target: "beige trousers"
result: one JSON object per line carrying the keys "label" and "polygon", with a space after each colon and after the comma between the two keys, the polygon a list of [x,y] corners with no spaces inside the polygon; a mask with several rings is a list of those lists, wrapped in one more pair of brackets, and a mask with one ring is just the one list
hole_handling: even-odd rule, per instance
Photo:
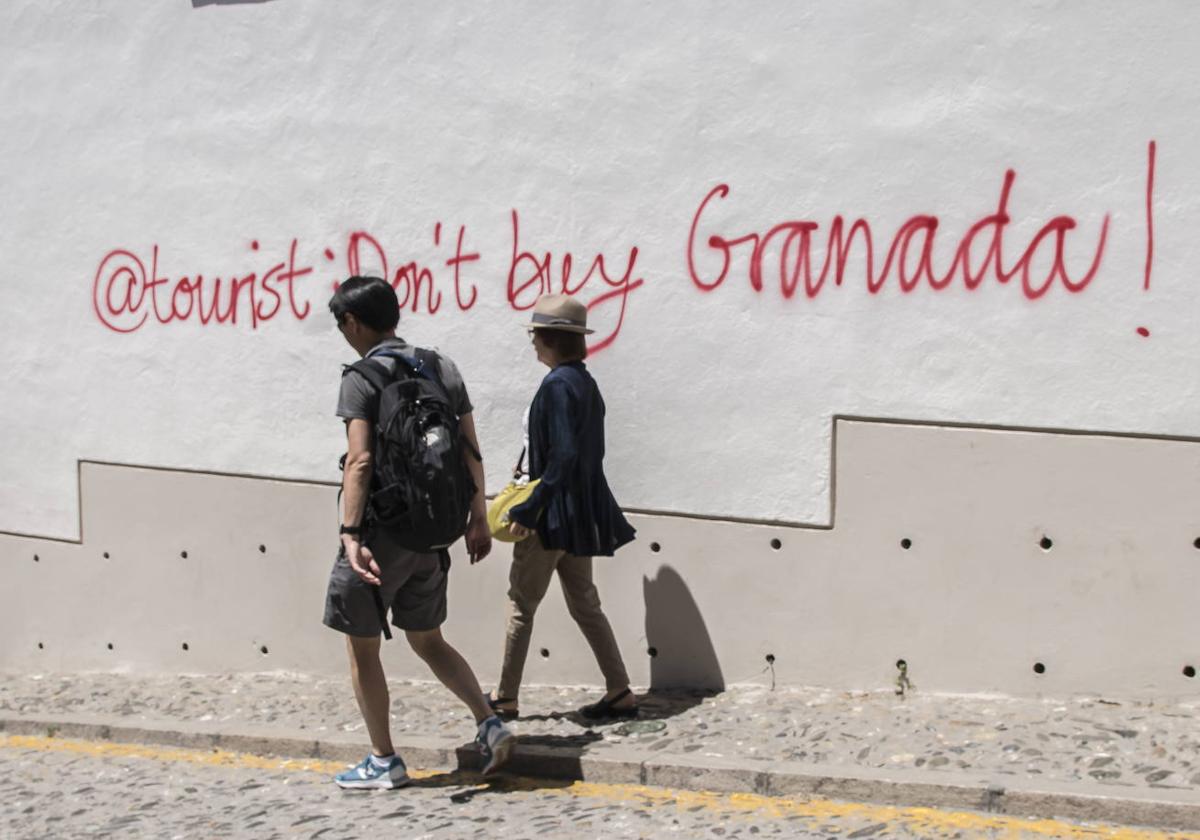
{"label": "beige trousers", "polygon": [[501,677],[497,690],[498,697],[517,700],[532,634],[534,615],[549,586],[553,573],[557,571],[569,612],[583,633],[597,660],[609,692],[629,686],[629,679],[610,624],[602,611],[598,592],[593,582],[591,557],[579,557],[560,550],[546,550],[535,533],[515,545],[510,573],[509,616]]}

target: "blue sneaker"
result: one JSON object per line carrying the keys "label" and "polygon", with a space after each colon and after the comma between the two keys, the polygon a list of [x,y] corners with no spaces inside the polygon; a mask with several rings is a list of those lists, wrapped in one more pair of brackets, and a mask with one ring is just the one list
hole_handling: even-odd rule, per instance
{"label": "blue sneaker", "polygon": [[386,765],[382,765],[369,754],[361,763],[334,777],[336,784],[345,789],[394,789],[408,785],[411,780],[407,773],[405,764],[399,756],[393,755]]}
{"label": "blue sneaker", "polygon": [[484,776],[492,775],[511,758],[511,752],[516,743],[516,737],[503,723],[498,716],[492,716],[483,721],[479,726],[476,742],[485,759],[485,765],[482,771]]}

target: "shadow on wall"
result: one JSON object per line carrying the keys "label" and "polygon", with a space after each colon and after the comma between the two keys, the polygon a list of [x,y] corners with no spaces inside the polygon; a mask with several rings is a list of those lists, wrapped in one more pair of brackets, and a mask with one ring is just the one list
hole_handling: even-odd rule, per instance
{"label": "shadow on wall", "polygon": [[725,687],[722,670],[701,612],[683,578],[671,566],[661,565],[654,578],[642,578],[646,616],[646,637],[650,658],[650,689],[642,702],[642,718],[660,718],[678,714],[701,703],[703,699],[721,693]]}

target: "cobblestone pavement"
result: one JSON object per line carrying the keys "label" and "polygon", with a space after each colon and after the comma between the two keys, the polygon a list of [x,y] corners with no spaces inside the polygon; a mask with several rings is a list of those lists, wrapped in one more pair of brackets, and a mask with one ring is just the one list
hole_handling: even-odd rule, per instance
{"label": "cobblestone pavement", "polygon": [[408,790],[349,792],[334,787],[328,775],[341,767],[324,762],[286,762],[228,753],[0,735],[0,836],[17,840],[48,837],[191,838],[246,837],[261,838],[429,837],[580,838],[703,838],[1110,837],[1139,840],[1168,836],[1152,832],[913,809],[666,791],[628,786],[508,779],[486,785],[468,774],[420,774]]}
{"label": "cobblestone pavement", "polygon": [[[1114,788],[1200,789],[1200,704],[1115,703],[1101,699],[1038,700],[961,696],[859,694],[738,687],[716,696],[651,694],[643,697],[643,718],[660,719],[666,728],[650,733],[626,734],[620,725],[589,726],[570,711],[597,695],[578,688],[531,687],[522,692],[522,719],[515,725],[521,736],[570,736],[596,756],[617,745],[635,746],[667,756],[728,757],[890,768],[920,768],[951,773],[961,770],[1012,777],[1096,783]],[[0,678],[0,711],[51,716],[56,712],[111,715],[127,721],[188,721],[211,724],[218,732],[223,721],[279,727],[281,734],[318,738],[329,732],[363,731],[348,680],[275,673],[250,675],[192,676],[136,676],[115,674],[9,675]],[[392,682],[393,736],[402,743],[406,735],[458,737],[467,742],[475,730],[465,709],[446,690],[433,683]]]}

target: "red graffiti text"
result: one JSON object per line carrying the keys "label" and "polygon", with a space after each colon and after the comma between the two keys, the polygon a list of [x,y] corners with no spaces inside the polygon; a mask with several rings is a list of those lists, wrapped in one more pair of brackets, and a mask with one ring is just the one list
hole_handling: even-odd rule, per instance
{"label": "red graffiti text", "polygon": [[[240,316],[254,328],[286,311],[299,321],[308,316],[312,306],[297,301],[296,281],[313,271],[311,267],[298,267],[296,263],[297,241],[293,238],[286,257],[261,273],[254,271],[222,277],[196,273],[173,278],[159,276],[159,246],[152,246],[149,272],[144,261],[133,250],[115,249],[108,252],[98,266],[93,283],[93,308],[97,317],[106,328],[119,333],[134,333],[152,318],[160,324],[197,320],[203,325],[211,322],[237,324]],[[260,247],[256,240],[250,247],[256,252]]]}
{"label": "red graffiti text", "polygon": [[[350,275],[372,275],[386,278],[396,291],[400,307],[415,313],[421,312],[422,305],[428,314],[436,314],[442,306],[443,296],[433,269],[414,260],[404,261],[392,268],[385,250],[378,240],[367,231],[356,231],[349,236],[346,251],[346,264]],[[480,254],[464,252],[465,226],[459,226],[454,253],[444,261],[444,268],[451,271],[455,302],[460,310],[467,311],[473,307],[478,297],[477,289],[463,277],[465,264],[480,260]],[[442,226],[440,222],[434,226],[433,240],[436,247],[441,244]]]}
{"label": "red graffiti text", "polygon": [[[1083,291],[1098,272],[1106,242],[1110,215],[1103,216],[1089,268],[1073,278],[1066,267],[1067,237],[1078,224],[1072,216],[1059,215],[1046,222],[1021,251],[1018,259],[1010,265],[1005,257],[1005,231],[1011,220],[1007,207],[1016,176],[1010,169],[1004,177],[995,211],[973,223],[963,234],[949,264],[940,270],[934,267],[934,239],[941,222],[936,215],[913,215],[898,228],[877,271],[874,235],[870,223],[861,217],[848,224],[844,216],[836,215],[828,227],[823,259],[813,253],[819,223],[807,220],[783,221],[762,233],[757,231],[731,237],[712,232],[703,240],[699,231],[712,229],[716,201],[728,198],[731,187],[720,183],[705,196],[694,214],[687,244],[687,267],[694,285],[705,292],[717,289],[730,275],[736,254],[747,253],[746,274],[753,290],[762,292],[766,268],[777,271],[781,295],[790,299],[802,285],[805,296],[815,299],[831,276],[836,287],[842,285],[856,240],[867,290],[872,294],[880,293],[894,270],[900,290],[909,294],[923,284],[939,292],[959,278],[966,288],[974,290],[990,276],[1004,285],[1019,276],[1023,295],[1032,300],[1043,297],[1057,281],[1072,294]],[[1037,276],[1031,267],[1036,253],[1045,246],[1054,249],[1046,274]],[[704,242],[715,257],[718,271],[704,275],[697,264]],[[776,256],[766,267],[768,253]]]}
{"label": "red graffiti text", "polygon": [[606,319],[601,311],[601,320],[616,323],[597,331],[598,338],[588,346],[589,352],[597,352],[612,344],[618,337],[623,326],[629,294],[645,283],[643,278],[633,278],[639,249],[635,246],[630,247],[623,274],[610,277],[603,253],[597,253],[591,260],[585,272],[572,274],[576,259],[571,251],[564,251],[557,264],[551,251],[533,252],[522,248],[518,213],[514,208],[511,212],[512,236],[512,256],[508,271],[507,292],[508,300],[513,309],[518,311],[531,309],[540,295],[550,293],[562,293],[576,296],[599,286],[599,290],[586,302],[589,312],[589,322],[594,323],[591,312],[616,307],[616,315]]}

